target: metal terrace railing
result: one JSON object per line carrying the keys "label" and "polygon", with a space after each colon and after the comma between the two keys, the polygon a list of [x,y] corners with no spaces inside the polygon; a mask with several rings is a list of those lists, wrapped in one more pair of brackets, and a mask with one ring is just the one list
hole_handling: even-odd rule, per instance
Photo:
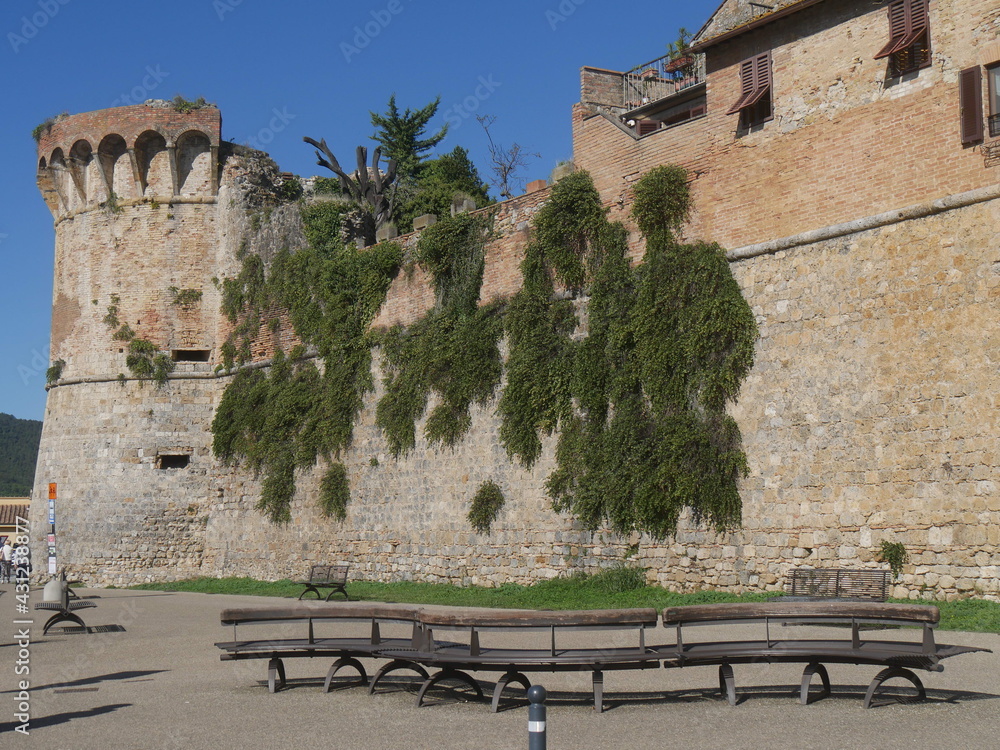
{"label": "metal terrace railing", "polygon": [[623,75],[623,105],[626,110],[631,110],[652,102],[669,97],[692,86],[702,83],[705,79],[705,55],[698,53],[675,57],[668,54],[633,68]]}

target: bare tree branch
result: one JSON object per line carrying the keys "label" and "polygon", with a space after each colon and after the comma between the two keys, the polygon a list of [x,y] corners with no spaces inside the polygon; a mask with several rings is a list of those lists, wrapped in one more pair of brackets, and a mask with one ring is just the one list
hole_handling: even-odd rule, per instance
{"label": "bare tree branch", "polygon": [[494,142],[490,130],[497,118],[492,115],[477,115],[477,119],[487,135],[491,160],[491,171],[493,175],[491,182],[498,190],[501,198],[506,199],[513,198],[512,187],[517,187],[518,179],[517,174],[528,165],[531,159],[540,158],[540,153],[525,151],[521,145],[515,142],[509,148]]}

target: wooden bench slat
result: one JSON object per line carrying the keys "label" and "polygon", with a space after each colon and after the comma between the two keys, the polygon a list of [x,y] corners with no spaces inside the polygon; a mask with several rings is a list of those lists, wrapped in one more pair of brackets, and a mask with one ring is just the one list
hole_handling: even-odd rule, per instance
{"label": "wooden bench slat", "polygon": [[222,624],[227,625],[286,620],[327,619],[377,619],[407,621],[416,620],[420,607],[415,605],[375,602],[295,602],[297,603],[274,607],[245,607],[229,608],[222,611],[221,616]]}
{"label": "wooden bench slat", "polygon": [[941,612],[936,607],[925,605],[824,601],[798,602],[779,602],[725,603],[721,604],[668,607],[663,610],[663,625],[670,625],[719,622],[742,620],[755,620],[787,618],[882,620],[904,621],[919,624],[938,624]]}
{"label": "wooden bench slat", "polygon": [[573,610],[551,611],[486,609],[451,611],[437,611],[421,610],[419,617],[421,624],[438,627],[462,627],[485,628],[514,627],[622,627],[655,626],[658,621],[657,611],[652,608],[635,608],[618,610]]}

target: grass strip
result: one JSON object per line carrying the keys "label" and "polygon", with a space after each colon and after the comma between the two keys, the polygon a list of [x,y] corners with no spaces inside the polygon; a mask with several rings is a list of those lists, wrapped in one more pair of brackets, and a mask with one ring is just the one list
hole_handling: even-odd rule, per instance
{"label": "grass strip", "polygon": [[[530,585],[508,584],[492,588],[416,582],[383,583],[360,581],[349,582],[348,590],[352,600],[380,601],[502,608],[547,609],[611,609],[635,607],[663,607],[730,602],[750,602],[765,601],[777,592],[737,594],[714,591],[703,591],[685,594],[671,592],[658,586],[648,586],[629,568],[612,568],[595,575],[578,575],[557,578]],[[170,591],[297,598],[303,589],[302,585],[286,579],[270,582],[246,578],[201,578],[178,581],[141,584],[130,588],[141,590]],[[940,630],[1000,633],[1000,603],[971,598],[952,601],[936,601],[889,599],[893,602],[938,606],[941,614]]]}

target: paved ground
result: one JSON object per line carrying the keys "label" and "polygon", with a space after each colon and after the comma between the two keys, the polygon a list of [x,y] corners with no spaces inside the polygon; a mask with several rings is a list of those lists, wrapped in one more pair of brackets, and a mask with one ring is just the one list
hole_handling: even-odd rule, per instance
{"label": "paved ground", "polygon": [[[214,642],[227,639],[232,632],[218,625],[222,608],[276,602],[264,598],[104,590],[80,591],[100,596],[98,607],[83,612],[88,625],[121,625],[124,632],[42,635],[43,613],[30,612],[29,676],[16,675],[21,648],[14,642],[18,628],[12,586],[3,585],[0,600],[0,695],[0,749],[41,748],[48,750],[192,750],[254,747],[374,749],[426,748],[468,750],[527,747],[527,710],[520,705],[492,715],[486,705],[443,701],[417,710],[412,693],[401,691],[369,696],[364,688],[348,688],[324,695],[320,687],[328,664],[320,660],[290,660],[287,665],[290,687],[276,694],[267,693],[264,661],[221,662]],[[875,667],[830,666],[834,696],[804,707],[793,696],[802,669],[793,665],[752,665],[735,667],[741,705],[730,707],[710,691],[717,678],[714,668],[605,673],[607,711],[599,716],[591,709],[588,674],[541,675],[538,680],[554,695],[548,709],[550,750],[625,748],[907,748],[999,748],[1000,736],[1000,635],[939,633],[939,641],[987,646],[996,653],[963,655],[946,661],[944,673],[921,673],[930,699],[923,704],[892,704],[865,711],[860,702]],[[30,735],[15,733],[19,679],[29,679]]]}

